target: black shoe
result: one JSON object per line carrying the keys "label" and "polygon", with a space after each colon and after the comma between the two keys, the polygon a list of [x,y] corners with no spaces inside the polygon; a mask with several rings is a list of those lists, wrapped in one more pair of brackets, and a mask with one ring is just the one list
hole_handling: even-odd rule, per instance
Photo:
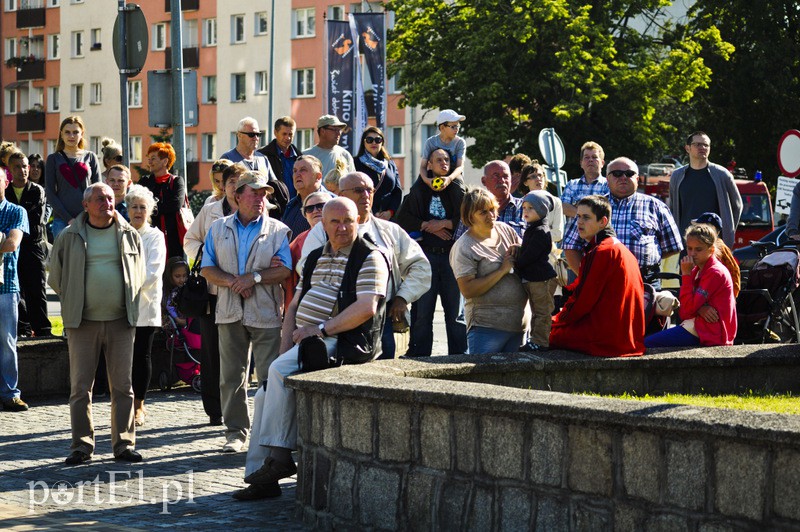
{"label": "black shoe", "polygon": [[234,499],[242,501],[259,500],[267,498],[275,498],[281,496],[281,489],[277,481],[270,484],[255,484],[251,485],[246,488],[235,491],[232,495]]}
{"label": "black shoe", "polygon": [[209,421],[209,425],[214,426],[219,426],[223,425],[223,420],[222,416],[210,416]]}
{"label": "black shoe", "polygon": [[13,398],[2,402],[4,411],[19,412],[26,411],[30,408],[27,404],[18,397]]}
{"label": "black shoe", "polygon": [[75,450],[65,459],[65,464],[70,465],[77,465],[91,461],[91,456],[79,450]]}
{"label": "black shoe", "polygon": [[127,449],[120,453],[119,455],[115,456],[115,460],[120,461],[124,461],[133,463],[137,463],[142,461],[142,456],[137,452],[131,449]]}
{"label": "black shoe", "polygon": [[281,479],[291,477],[297,473],[297,468],[293,460],[290,459],[288,462],[279,462],[270,456],[265,459],[264,463],[260,469],[245,477],[245,483],[254,484],[270,485],[277,482]]}

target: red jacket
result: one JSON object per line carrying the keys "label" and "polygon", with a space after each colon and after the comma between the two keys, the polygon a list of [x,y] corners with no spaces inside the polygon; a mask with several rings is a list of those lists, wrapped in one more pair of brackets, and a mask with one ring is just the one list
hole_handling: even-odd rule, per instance
{"label": "red jacket", "polygon": [[[689,275],[683,275],[680,292],[680,316],[682,320],[695,318],[695,328],[702,346],[732,345],[737,331],[737,320],[735,299],[733,293],[733,284],[730,273],[720,261],[712,256],[705,265],[697,278],[698,268],[694,267]],[[715,323],[707,322],[697,314],[698,309],[704,305],[708,305],[715,309],[719,316],[719,321]]]}
{"label": "red jacket", "polygon": [[581,262],[578,279],[569,287],[573,292],[564,307],[554,319],[550,339],[550,348],[559,348],[582,352],[593,356],[610,357],[644,355],[645,322],[643,284],[637,260],[627,248],[614,236],[601,237],[602,241],[591,243]]}

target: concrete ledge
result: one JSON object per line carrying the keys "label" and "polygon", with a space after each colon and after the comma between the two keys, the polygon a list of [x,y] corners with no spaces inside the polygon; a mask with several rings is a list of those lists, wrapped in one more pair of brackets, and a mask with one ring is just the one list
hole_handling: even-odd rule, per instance
{"label": "concrete ledge", "polygon": [[68,395],[70,390],[69,371],[69,358],[67,344],[63,338],[53,338],[40,339],[24,339],[17,342],[19,376],[19,387],[22,392],[23,399],[30,397],[64,394]]}
{"label": "concrete ledge", "polygon": [[[635,359],[597,359],[571,353],[488,355],[385,361],[292,377],[286,382],[297,391],[300,464],[298,503],[307,524],[324,528],[473,528],[482,523],[492,528],[507,528],[512,523],[534,529],[566,529],[582,521],[587,529],[716,528],[800,527],[800,496],[786,485],[800,485],[800,416],[642,403],[559,393],[600,388],[644,392],[709,382],[730,392],[747,389],[797,392],[800,381],[800,354],[797,346],[738,346],[726,348],[665,351]],[[497,384],[512,381],[517,388]],[[548,385],[559,392],[539,390]]]}

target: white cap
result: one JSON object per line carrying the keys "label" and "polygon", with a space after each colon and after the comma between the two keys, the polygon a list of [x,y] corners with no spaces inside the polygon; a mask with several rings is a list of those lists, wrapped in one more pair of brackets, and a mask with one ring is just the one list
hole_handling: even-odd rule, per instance
{"label": "white cap", "polygon": [[437,118],[437,126],[449,122],[459,122],[464,121],[466,117],[457,113],[457,112],[451,109],[447,109],[440,111],[440,112]]}

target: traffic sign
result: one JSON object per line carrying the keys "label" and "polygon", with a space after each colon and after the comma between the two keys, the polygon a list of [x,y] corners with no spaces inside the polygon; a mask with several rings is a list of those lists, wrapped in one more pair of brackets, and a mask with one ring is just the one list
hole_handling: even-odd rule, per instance
{"label": "traffic sign", "polygon": [[540,131],[538,138],[540,152],[547,163],[552,166],[561,168],[565,162],[565,152],[563,144],[561,140],[553,128],[545,128]]}
{"label": "traffic sign", "polygon": [[800,173],[800,131],[793,129],[784,133],[779,142],[777,156],[778,160],[778,164],[783,174],[788,177],[797,177]]}
{"label": "traffic sign", "polygon": [[[170,71],[166,70],[147,71],[148,108],[148,126],[153,127],[172,127],[175,123],[173,112],[173,81]],[[196,126],[198,122],[197,79],[197,70],[183,70],[184,84],[184,108],[185,126]]]}
{"label": "traffic sign", "polygon": [[[140,7],[135,4],[127,4],[124,9],[119,12],[114,24],[112,41],[115,60],[118,67],[123,73],[132,76],[138,74],[142,69],[146,61],[149,44],[149,33],[146,19]],[[121,18],[125,16],[125,39],[122,38]]]}

